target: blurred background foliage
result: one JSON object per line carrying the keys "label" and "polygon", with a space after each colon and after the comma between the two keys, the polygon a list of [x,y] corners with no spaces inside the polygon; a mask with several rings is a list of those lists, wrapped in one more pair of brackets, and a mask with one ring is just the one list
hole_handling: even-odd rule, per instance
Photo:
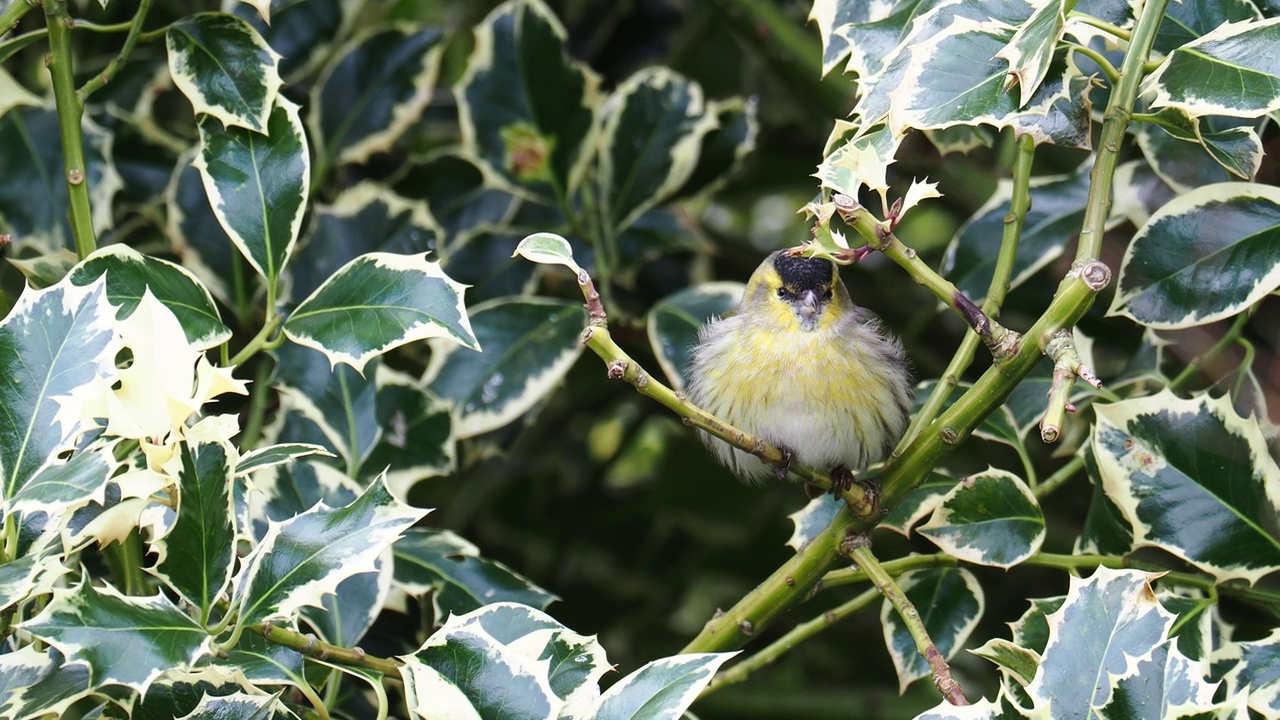
{"label": "blurred background foliage", "polygon": [[[583,633],[597,633],[621,674],[680,649],[715,611],[736,601],[791,555],[789,514],[807,501],[799,485],[743,486],[712,461],[690,430],[669,412],[606,377],[599,359],[587,352],[573,366],[559,390],[508,427],[459,443],[457,471],[416,484],[411,502],[436,509],[426,523],[452,530],[562,599],[549,610],[560,622]],[[799,0],[547,0],[567,30],[569,52],[601,75],[606,93],[641,67],[664,65],[702,84],[707,98],[752,97],[758,110],[759,131],[754,148],[726,185],[710,196],[668,207],[664,221],[622,240],[626,269],[618,274],[610,320],[615,338],[649,370],[658,371],[642,322],[653,303],[692,284],[716,279],[744,281],[766,252],[805,240],[809,224],[796,211],[816,194],[815,172],[833,125],[853,105],[855,85],[835,72],[823,80],[818,33],[805,22],[811,3]],[[862,708],[865,717],[904,717],[937,703],[932,687],[917,682],[900,701],[877,615],[866,611],[826,631],[744,685],[727,688],[697,706],[700,717],[849,717],[849,707]],[[311,190],[317,202],[330,202],[363,179],[381,180],[409,199],[427,197],[453,182],[465,184],[475,168],[430,166],[422,160],[461,143],[457,102],[450,89],[464,73],[474,42],[471,31],[498,3],[493,0],[370,0],[348,4],[361,28],[397,20],[444,31],[441,71],[421,122],[367,162],[337,166]],[[166,132],[119,115],[165,56],[163,43],[144,43],[91,116],[117,132],[113,155],[124,184],[114,199],[112,231],[100,242],[125,242],[162,257],[168,250],[161,207],[156,207],[181,152],[196,139],[173,134],[193,127],[190,106],[175,90],[157,94],[151,116]],[[928,176],[944,194],[911,213],[897,234],[936,268],[951,237],[1006,177],[1014,149],[1011,133],[1000,135],[988,148],[943,156],[923,134],[914,133],[889,170],[894,187]],[[904,340],[918,380],[937,378],[963,334],[963,324],[883,257],[874,255],[843,272],[854,301],[877,312]],[[518,289],[576,300],[578,290],[566,273],[542,273],[534,287],[531,268],[502,246],[447,271],[470,285],[468,304]],[[1006,571],[975,566],[988,603],[975,637],[1005,636],[1004,625],[1026,611],[1026,598],[1065,592],[1066,574],[1027,566]],[[1082,474],[1044,507],[1049,530],[1046,551],[1069,553],[1089,504],[1090,487]],[[1101,378],[1138,348],[1140,328],[1100,321],[1111,299],[1108,290],[1080,325],[1095,341]],[[1000,322],[1023,330],[1046,304],[1070,260],[1068,254],[1038,272],[1055,281],[1022,283],[1008,298]],[[973,438],[945,466],[953,476],[1021,463],[1011,448]],[[1247,328],[1260,353],[1254,365],[1268,395],[1274,393],[1277,323],[1255,320]],[[284,93],[303,106],[319,77],[321,57],[286,57]],[[961,652],[952,663],[971,697],[990,695],[996,678],[984,661]],[[155,2],[149,27],[201,10],[229,9],[252,18],[249,7],[208,2]],[[1088,153],[1045,146],[1036,156],[1036,175],[1071,172]],[[275,2],[273,33],[289,33],[291,11],[322,23],[327,2]],[[21,49],[6,67],[32,89],[48,84],[39,53]],[[118,51],[118,36],[77,33],[77,50],[85,67]],[[881,532],[874,539],[881,558],[936,550],[925,540]],[[1210,326],[1169,336],[1184,361],[1210,345],[1222,327]],[[130,20],[132,3],[83,3],[80,18],[103,24]],[[385,355],[384,364],[419,376],[430,351],[419,343]],[[1079,443],[1034,444],[1031,460],[1044,475],[1063,463],[1054,451]],[[798,622],[855,594],[842,587],[792,611]],[[385,615],[363,647],[381,655],[377,637],[398,638],[401,629]],[[1131,225],[1106,245],[1103,260],[1116,269]],[[10,297],[16,297],[21,275],[7,265],[0,278]],[[1224,600],[1226,619],[1249,626],[1250,614]],[[788,629],[784,620],[754,641],[764,643]],[[1257,317],[1274,316],[1275,298],[1267,299]],[[979,375],[987,361],[981,352],[970,376]],[[535,216],[521,218],[530,231],[541,229]],[[1274,131],[1264,134],[1266,148],[1274,148]]]}

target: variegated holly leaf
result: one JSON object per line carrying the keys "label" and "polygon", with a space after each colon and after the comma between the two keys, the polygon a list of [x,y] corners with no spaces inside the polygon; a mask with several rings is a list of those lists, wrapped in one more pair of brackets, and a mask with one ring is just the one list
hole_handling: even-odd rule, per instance
{"label": "variegated holly leaf", "polygon": [[233,567],[236,533],[232,492],[233,461],[224,445],[217,443],[190,445],[184,442],[180,448],[182,467],[178,474],[176,519],[168,533],[151,545],[159,557],[152,572],[199,612],[201,622],[208,623],[213,606],[229,583]]}
{"label": "variegated holly leaf", "polygon": [[931,540],[949,555],[968,562],[1005,568],[1018,564],[1038,551],[1045,537],[1045,520],[1036,499],[1021,479],[1011,473],[992,468],[984,472],[967,477],[954,486],[935,509],[928,523],[917,528],[917,532]]}
{"label": "variegated holly leaf", "polygon": [[333,456],[326,448],[320,445],[305,443],[284,443],[260,447],[245,453],[239,457],[235,466],[234,475],[243,475],[277,465],[292,462],[298,459],[312,455]]}
{"label": "variegated holly leaf", "polygon": [[[1031,206],[1027,212],[1010,283],[1011,288],[1018,286],[1062,254],[1064,247],[1063,239],[1078,231],[1082,220],[1089,188],[1090,165],[1086,164],[1072,174],[1034,177],[1030,186]],[[959,230],[948,246],[943,263],[943,271],[959,289],[977,303],[985,297],[995,265],[1004,225],[1003,219],[1010,211],[1013,186],[1011,180],[1000,180],[995,193]]]}
{"label": "variegated holly leaf", "polygon": [[[311,0],[301,3],[272,2],[268,0],[244,0],[232,10],[236,15],[247,20],[280,57],[279,73],[286,81],[311,75],[318,64],[331,56],[333,42],[343,34],[345,7],[341,0]],[[269,14],[260,11],[271,5],[275,6]],[[250,3],[258,9],[250,9]]]}
{"label": "variegated holly leaf", "polygon": [[330,366],[324,355],[299,345],[285,345],[275,351],[280,369],[277,379],[281,389],[280,426],[271,433],[278,442],[316,444],[324,447],[343,460],[343,464],[353,475],[379,438],[382,428],[376,418],[376,392],[375,375],[380,362],[375,360],[371,375],[362,375],[346,365]]}
{"label": "variegated holly leaf", "polygon": [[[464,146],[484,168],[513,188],[521,188],[549,202],[572,195],[581,180],[591,156],[591,139],[595,132],[595,108],[600,105],[599,78],[584,65],[570,59],[565,47],[566,31],[542,0],[509,0],[493,10],[476,29],[475,46],[464,75],[455,87]],[[536,75],[522,70],[537,67]]]}
{"label": "variegated holly leaf", "polygon": [[683,184],[668,200],[674,200],[711,192],[721,186],[754,148],[759,127],[757,119],[758,109],[755,99],[732,98],[725,100],[709,100],[707,114],[715,118],[715,125],[702,139],[699,149],[697,164]]}
{"label": "variegated holly leaf", "polygon": [[202,626],[191,619],[162,594],[149,597],[126,597],[108,585],[99,590],[85,580],[75,587],[56,589],[50,602],[38,615],[20,625],[23,630],[57,648],[66,656],[88,665],[90,688],[113,684],[125,685],[141,693],[166,669],[191,667],[197,659],[209,653],[212,639]]}
{"label": "variegated holly leaf", "polygon": [[673,388],[679,391],[685,387],[685,373],[688,368],[692,349],[697,341],[700,328],[711,318],[717,317],[738,304],[746,286],[735,282],[712,282],[688,288],[657,302],[649,312],[646,325],[650,343],[657,359]]}
{"label": "variegated holly leaf", "polygon": [[288,685],[301,686],[304,681],[304,656],[296,650],[270,643],[259,633],[242,633],[235,646],[226,650],[226,656],[214,659],[210,664],[232,677],[239,675],[254,685]]}
{"label": "variegated holly leaf", "polygon": [[1280,470],[1268,451],[1268,444],[1256,421],[1240,419],[1226,398],[1213,399],[1205,395],[1183,400],[1166,391],[1158,395],[1096,406],[1097,420],[1092,443],[1104,489],[1133,529],[1135,546],[1155,546],[1191,562],[1222,581],[1242,577],[1251,583],[1280,568]]}
{"label": "variegated holly leaf", "polygon": [[233,603],[238,610],[237,622],[240,627],[278,617],[291,619],[303,606],[320,606],[324,594],[333,592],[345,578],[368,570],[375,559],[411,525],[428,512],[404,504],[391,495],[382,477],[374,481],[362,495],[346,507],[330,508],[322,503],[288,520],[271,523],[264,538],[247,558],[236,579]]}
{"label": "variegated holly leaf", "polygon": [[60,249],[53,252],[23,259],[7,258],[8,262],[21,273],[26,280],[28,286],[38,289],[43,289],[57,284],[78,264],[79,258],[75,253],[65,249]]}
{"label": "variegated holly leaf", "polygon": [[663,658],[648,663],[620,680],[606,691],[593,706],[590,717],[596,720],[627,720],[651,713],[656,717],[681,717],[712,679],[719,667],[737,653],[696,653]]}
{"label": "variegated holly leaf", "polygon": [[823,530],[831,521],[843,506],[840,500],[828,494],[811,499],[803,508],[788,515],[788,519],[793,522],[793,532],[786,545],[798,552]]}
{"label": "variegated holly leaf", "polygon": [[314,508],[319,502],[331,507],[350,504],[358,498],[364,489],[343,472],[329,465],[314,461],[304,460],[294,463],[275,466],[253,478],[253,492],[246,500],[245,515],[252,530],[252,536],[260,542],[266,535],[271,522],[283,522]]}
{"label": "variegated holly leaf", "polygon": [[969,705],[958,706],[944,700],[933,708],[916,716],[915,720],[1025,720],[1026,714],[1020,710],[1016,700],[1010,698],[1010,693],[1007,687],[1001,686],[996,700],[980,699]]}
{"label": "variegated holly leaf", "polygon": [[1254,3],[1244,0],[1183,0],[1182,2],[1170,3],[1160,24],[1155,41],[1154,48],[1163,55],[1167,55],[1178,48],[1206,35],[1225,23],[1261,19],[1262,14]]}
{"label": "variegated holly leaf", "polygon": [[1080,449],[1085,461],[1085,470],[1092,488],[1090,503],[1080,534],[1077,538],[1074,547],[1076,553],[1086,553],[1124,555],[1133,550],[1133,528],[1105,491],[1091,443],[1087,443]]}
{"label": "variegated holly leaf", "polygon": [[108,481],[119,466],[112,455],[116,443],[97,443],[75,453],[68,460],[52,459],[10,498],[7,508],[8,512],[21,513],[45,512],[55,517],[60,517],[92,499],[101,500]]}
{"label": "variegated holly leaf", "polygon": [[1280,245],[1273,240],[1280,235],[1280,191],[1271,186],[1253,183],[1224,183],[1199,188],[1166,204],[1138,231],[1126,252],[1110,314],[1127,316],[1146,326],[1161,329],[1194,327],[1240,313],[1280,286]]}
{"label": "variegated holly leaf", "polygon": [[472,327],[482,352],[478,353],[450,344],[432,343],[433,352],[424,379],[432,393],[455,403],[456,432],[459,438],[467,438],[500,428],[529,410],[551,391],[581,354],[583,347],[578,338],[587,322],[587,315],[581,304],[545,298],[511,298],[482,303],[471,310]]}
{"label": "variegated holly leaf", "polygon": [[[854,3],[820,0],[813,5],[809,18],[817,23],[824,42],[823,65],[824,75],[832,70],[847,56],[844,72],[865,79],[882,70],[883,60],[898,44],[911,25],[911,21],[917,14],[926,11],[938,0],[912,0],[908,2],[884,2]],[[830,22],[834,29],[828,34],[822,27]]]}
{"label": "variegated holly leaf", "polygon": [[1269,636],[1256,641],[1235,643],[1228,645],[1221,659],[1234,661],[1224,678],[1229,694],[1234,695],[1242,693],[1246,695],[1249,708],[1263,716],[1274,716],[1280,713],[1280,638],[1280,630],[1272,630]]}
{"label": "variegated holly leaf", "polygon": [[518,603],[543,610],[557,598],[498,562],[482,558],[478,547],[448,530],[416,529],[408,532],[394,546],[396,584],[412,595],[423,597],[430,595],[436,618],[465,614],[486,605],[498,602]]}
{"label": "variegated holly leaf", "polygon": [[1055,48],[1066,24],[1066,0],[1049,0],[1035,9],[1029,19],[1019,27],[1006,46],[994,56],[1008,61],[1006,87],[1016,86],[1019,91],[1019,107],[1026,105],[1048,72]]}
{"label": "variegated holly leaf", "polygon": [[342,647],[356,647],[381,612],[391,589],[392,581],[391,564],[385,552],[374,565],[375,571],[362,573],[348,577],[341,582],[333,593],[325,595],[320,607],[308,606],[301,609],[302,617],[326,642]]}
{"label": "variegated holly leaf", "polygon": [[115,376],[114,357],[118,344],[111,326],[111,309],[101,282],[85,289],[63,284],[44,290],[26,290],[0,325],[0,405],[6,409],[8,420],[0,429],[0,471],[3,481],[3,499],[8,503],[59,453],[70,448],[75,434],[81,429],[80,408],[83,399],[95,381],[105,381]]}
{"label": "variegated holly leaf", "polygon": [[218,696],[204,696],[192,711],[175,720],[221,720],[225,718],[243,718],[247,720],[270,720],[282,714],[286,717],[297,717],[279,700],[279,694],[271,695],[252,694],[238,692],[233,694]]}
{"label": "variegated holly leaf", "polygon": [[[43,254],[74,247],[68,219],[69,203],[58,116],[52,108],[36,107],[18,107],[0,116],[0,167],[5,168],[0,183],[0,232],[12,234],[15,247],[33,247]],[[111,198],[121,186],[121,179],[113,163],[111,151],[112,136],[86,116],[82,125],[85,160],[85,185],[89,188],[94,231],[100,233],[112,225]]]}
{"label": "variegated holly leaf", "polygon": [[[961,568],[939,568],[905,573],[898,578],[900,588],[915,607],[938,651],[948,660],[962,647],[982,616],[985,600],[978,581],[968,570]],[[880,616],[886,645],[898,675],[900,692],[913,682],[931,674],[930,666],[920,654],[906,625],[891,604],[886,599],[882,605]]]}
{"label": "variegated holly leaf", "polygon": [[1115,197],[1112,207],[1112,219],[1123,217],[1136,227],[1140,227],[1146,223],[1154,212],[1174,198],[1179,193],[1144,159],[1140,158],[1120,164],[1117,168],[1114,179]]}
{"label": "variegated holly leaf", "polygon": [[312,95],[313,127],[318,131],[319,167],[328,168],[341,164],[364,162],[375,153],[388,151],[400,136],[419,119],[431,98],[444,47],[444,35],[439,29],[392,26],[367,33],[350,43],[324,72]]}
{"label": "variegated holly leaf", "polygon": [[57,538],[56,533],[49,533],[41,536],[37,542],[27,547],[19,548],[17,557],[0,566],[0,610],[6,610],[33,596],[50,593],[55,585],[62,584],[62,578],[72,571],[64,565],[64,555],[60,542],[51,542]]}
{"label": "variegated holly leaf", "polygon": [[600,197],[607,210],[609,220],[616,234],[629,226],[644,212],[676,193],[691,176],[698,163],[702,138],[715,127],[715,115],[707,111],[701,87],[696,83],[664,67],[643,69],[620,84],[605,107],[599,173]]}
{"label": "variegated holly leaf", "polygon": [[442,152],[417,161],[411,160],[393,184],[394,191],[404,197],[425,202],[430,208],[431,214],[443,229],[445,234],[444,245],[451,250],[461,235],[484,228],[493,228],[506,225],[518,207],[520,201],[513,195],[503,190],[489,186],[481,169],[470,159],[454,152]]}
{"label": "variegated holly leaf", "polygon": [[448,474],[454,469],[456,460],[455,438],[450,404],[425,389],[420,382],[381,366],[376,374],[376,402],[375,419],[382,432],[361,465],[361,478],[371,478],[374,472],[385,471],[388,485],[394,493],[404,496],[414,484],[427,478]]}
{"label": "variegated holly leaf", "polygon": [[513,230],[496,232],[480,229],[460,235],[447,250],[443,262],[445,270],[451,277],[469,286],[467,293],[469,303],[475,304],[503,297],[535,294],[541,271],[536,265],[516,256],[515,251],[524,235]]}
{"label": "variegated holly leaf", "polygon": [[73,704],[90,694],[89,666],[81,662],[67,663],[63,654],[51,646],[41,653],[32,645],[26,645],[14,651],[0,655],[0,716],[15,718],[34,718],[46,714],[62,718]]}
{"label": "variegated holly leaf", "polygon": [[225,126],[212,116],[202,116],[199,121],[200,153],[192,164],[198,169],[216,218],[246,260],[271,286],[276,283],[294,248],[309,194],[311,170],[307,141],[296,105],[280,96],[264,123],[266,135],[240,127]]}
{"label": "variegated holly leaf", "polygon": [[1167,182],[1185,191],[1197,186],[1234,179],[1252,179],[1259,170],[1263,154],[1262,143],[1256,127],[1258,121],[1219,117],[1192,118],[1178,108],[1167,108],[1144,117],[1155,127],[1142,127],[1139,137],[1139,146],[1158,172]]}
{"label": "variegated holly leaf", "polygon": [[169,261],[144,255],[126,245],[114,244],[100,249],[92,254],[70,273],[71,283],[84,287],[106,274],[105,288],[109,302],[118,308],[116,318],[122,320],[132,314],[147,289],[179,319],[189,344],[200,349],[212,348],[231,338],[231,330],[225,325],[209,291],[191,272]]}
{"label": "variegated holly leaf", "polygon": [[312,213],[306,238],[292,265],[292,295],[300,298],[311,294],[343,266],[362,255],[373,252],[386,252],[406,255],[426,253],[438,247],[442,233],[423,203],[410,201],[395,194],[384,185],[371,182],[363,182],[342,192],[331,204],[317,205]]}
{"label": "variegated holly leaf", "polygon": [[1229,697],[1219,704],[1213,701],[1219,683],[1206,680],[1208,664],[1189,659],[1179,651],[1175,643],[1167,642],[1155,648],[1149,655],[1137,660],[1132,674],[1116,681],[1111,701],[1096,712],[1099,718],[1120,720],[1139,719],[1161,720],[1172,717],[1239,718],[1246,714],[1242,697]]}
{"label": "variegated holly leaf", "polygon": [[957,478],[946,473],[935,470],[930,472],[928,478],[910,491],[884,518],[877,527],[895,532],[905,537],[909,536],[911,530],[922,520],[933,513],[935,509],[957,484]]}
{"label": "variegated holly leaf", "polygon": [[501,715],[525,717],[600,717],[589,712],[599,693],[598,679],[611,669],[596,638],[578,635],[537,609],[513,603],[495,603],[463,615],[453,615],[415,653],[400,657],[408,710],[423,717],[483,717]]}
{"label": "variegated holly leaf", "polygon": [[[194,161],[198,154],[198,148],[194,148],[179,158],[165,194],[167,226],[167,232],[174,247],[180,251],[182,265],[200,280],[213,296],[237,310],[256,291],[255,282],[258,278],[245,268],[246,260],[237,252],[235,244],[222,226],[213,209]],[[230,281],[236,277],[243,277],[245,287],[231,286]]]}
{"label": "variegated holly leaf", "polygon": [[1068,595],[1061,607],[1047,616],[1048,641],[1034,679],[1026,689],[1037,710],[1049,717],[1086,716],[1106,706],[1111,700],[1118,682],[1135,676],[1139,665],[1133,660],[1148,657],[1164,641],[1173,621],[1173,616],[1161,607],[1149,585],[1152,575],[1140,572],[1099,567],[1089,579],[1070,577]]}
{"label": "variegated holly leaf", "polygon": [[562,265],[573,271],[576,275],[581,273],[581,269],[574,259],[571,245],[565,238],[554,233],[542,232],[526,236],[517,246],[513,254],[535,263],[544,264]]}
{"label": "variegated holly leaf", "polygon": [[1179,109],[1191,116],[1218,115],[1237,117],[1257,117],[1280,109],[1280,60],[1270,50],[1280,38],[1280,17],[1223,24],[1211,32],[1172,51],[1145,81],[1143,93],[1155,91],[1152,109],[1171,107]]}
{"label": "variegated holly leaf", "polygon": [[[226,13],[198,13],[169,24],[166,35],[170,72],[176,85],[189,98],[196,115],[206,114],[223,125],[240,127],[262,134],[269,134],[269,120],[282,81],[278,72],[279,56],[246,21]],[[202,118],[201,126],[210,121]]]}
{"label": "variegated holly leaf", "polygon": [[427,260],[425,255],[400,255],[380,252],[365,254],[348,263],[299,304],[284,324],[284,332],[292,341],[323,352],[333,365],[344,362],[359,371],[372,359],[398,346],[422,339],[435,338],[473,350],[479,350],[463,301],[463,287],[444,274],[437,262]]}
{"label": "variegated holly leaf", "polygon": [[972,654],[987,659],[999,667],[1003,678],[1007,681],[1012,680],[1023,686],[1029,684],[1033,678],[1038,667],[1040,659],[1038,654],[1030,649],[1024,648],[1011,641],[994,637],[982,646],[968,651]]}

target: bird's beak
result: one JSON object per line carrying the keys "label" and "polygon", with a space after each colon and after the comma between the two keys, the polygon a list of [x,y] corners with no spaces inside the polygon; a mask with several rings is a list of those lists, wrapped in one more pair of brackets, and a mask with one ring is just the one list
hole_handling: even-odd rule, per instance
{"label": "bird's beak", "polygon": [[807,290],[800,294],[798,311],[802,318],[807,319],[813,319],[819,312],[819,300],[818,293],[814,290]]}

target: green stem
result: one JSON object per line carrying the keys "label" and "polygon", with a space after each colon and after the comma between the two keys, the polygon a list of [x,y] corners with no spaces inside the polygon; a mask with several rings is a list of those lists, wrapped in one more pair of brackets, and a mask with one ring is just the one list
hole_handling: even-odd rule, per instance
{"label": "green stem", "polygon": [[[1040,360],[1044,344],[1057,331],[1078,322],[1110,279],[1110,270],[1097,261],[1116,162],[1140,82],[1143,63],[1149,54],[1168,0],[1149,0],[1135,24],[1133,41],[1123,64],[1120,84],[1113,90],[1105,118],[1086,211],[1084,227],[1078,246],[1076,266],[1060,284],[1053,300],[1010,358],[993,366],[935,422],[936,432],[921,433],[881,469],[881,506],[894,507],[986,417],[1003,403],[1012,390]],[[741,647],[746,637],[727,629],[743,624],[758,630],[798,600],[805,598],[823,574],[818,568],[831,569],[841,557],[832,551],[850,528],[865,532],[877,521],[871,518],[857,519],[844,509],[816,538],[770,577],[721,616],[712,619],[698,636],[686,646],[684,652],[707,652]],[[801,577],[788,571],[806,569]]]}
{"label": "green stem", "polygon": [[359,648],[345,648],[324,642],[312,635],[308,635],[276,626],[270,623],[262,623],[248,626],[248,630],[260,634],[271,643],[293,649],[305,655],[329,662],[372,670],[393,677],[398,677],[400,664],[393,660],[368,655]]}
{"label": "green stem", "polygon": [[1119,73],[1104,55],[1086,46],[1077,44],[1068,44],[1068,50],[1084,55],[1097,64],[1100,68],[1107,76],[1109,81],[1114,85],[1119,78]]}
{"label": "green stem", "polygon": [[850,556],[866,574],[876,588],[894,607],[915,643],[918,651],[930,666],[935,686],[951,705],[969,705],[968,701],[959,685],[954,679],[944,658],[929,635],[923,620],[914,605],[870,551],[869,542],[850,548]]}
{"label": "green stem", "polygon": [[1068,16],[1070,20],[1079,21],[1104,31],[1122,40],[1131,40],[1130,32],[1123,29],[1113,24],[1082,12],[1076,12],[1072,11]]}
{"label": "green stem", "polygon": [[1193,359],[1168,385],[1169,389],[1175,391],[1181,390],[1195,375],[1200,370],[1202,365],[1214,359],[1228,347],[1236,342],[1250,318],[1250,312],[1243,312],[1237,316],[1232,324],[1218,341],[1203,353]]}
{"label": "green stem", "polygon": [[34,7],[33,3],[26,0],[11,0],[7,7],[0,13],[0,36],[7,33],[14,28],[21,19]]}
{"label": "green stem", "polygon": [[250,401],[246,421],[239,440],[239,447],[243,450],[254,449],[260,440],[265,422],[266,409],[272,397],[270,379],[274,362],[263,362],[257,365],[251,390]]}
{"label": "green stem", "polygon": [[138,530],[134,528],[124,540],[108,545],[103,552],[104,559],[123,593],[130,596],[141,596],[149,593],[150,589],[147,583],[141,566],[143,558],[141,541]]}
{"label": "green stem", "polygon": [[[1013,161],[1010,212],[1005,216],[1001,243],[993,273],[982,309],[989,317],[997,317],[1010,286],[1017,249],[1030,205],[1030,183],[1035,147],[1034,139],[1028,135],[1019,135],[1016,141],[1017,151]],[[980,339],[976,331],[970,327],[950,362],[919,412],[912,419],[902,444],[906,445],[936,418],[962,375],[971,364]]]}
{"label": "green stem", "polygon": [[230,360],[230,367],[240,366],[246,362],[258,352],[269,347],[271,342],[271,336],[281,324],[283,320],[283,315],[275,315],[265,323],[261,330]]}
{"label": "green stem", "polygon": [[880,597],[879,591],[873,588],[818,616],[798,625],[774,642],[744,660],[717,674],[699,696],[704,697],[726,686],[743,682],[752,672],[772,664],[788,651],[848,616],[861,610]]}
{"label": "green stem", "polygon": [[1066,482],[1078,474],[1084,468],[1083,450],[1078,454],[1073,456],[1069,461],[1032,489],[1033,494],[1038,498],[1043,498],[1050,495]]}
{"label": "green stem", "polygon": [[93,93],[105,86],[110,80],[114,78],[120,67],[128,58],[138,41],[143,23],[150,8],[152,0],[140,0],[133,19],[129,27],[129,32],[119,54],[107,66],[103,71],[86,82],[79,90],[79,97],[82,102]]}
{"label": "green stem", "polygon": [[83,109],[74,84],[71,42],[71,32],[74,22],[68,11],[66,0],[46,0],[44,4],[50,49],[47,59],[54,93],[64,157],[64,167],[69,199],[69,219],[78,257],[83,260],[96,249],[96,239],[92,221],[86,161],[84,153],[81,124]]}

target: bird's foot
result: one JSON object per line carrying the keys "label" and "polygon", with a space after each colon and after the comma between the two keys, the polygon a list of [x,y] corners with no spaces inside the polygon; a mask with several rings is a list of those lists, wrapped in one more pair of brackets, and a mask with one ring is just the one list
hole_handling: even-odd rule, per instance
{"label": "bird's foot", "polygon": [[790,472],[794,458],[794,452],[784,446],[779,446],[783,459],[783,464],[774,467],[775,473],[780,483],[786,481],[787,477]]}
{"label": "bird's foot", "polygon": [[830,474],[831,478],[831,484],[830,493],[836,496],[839,496],[852,487],[855,482],[855,476],[847,467],[841,466],[837,466],[831,470]]}

